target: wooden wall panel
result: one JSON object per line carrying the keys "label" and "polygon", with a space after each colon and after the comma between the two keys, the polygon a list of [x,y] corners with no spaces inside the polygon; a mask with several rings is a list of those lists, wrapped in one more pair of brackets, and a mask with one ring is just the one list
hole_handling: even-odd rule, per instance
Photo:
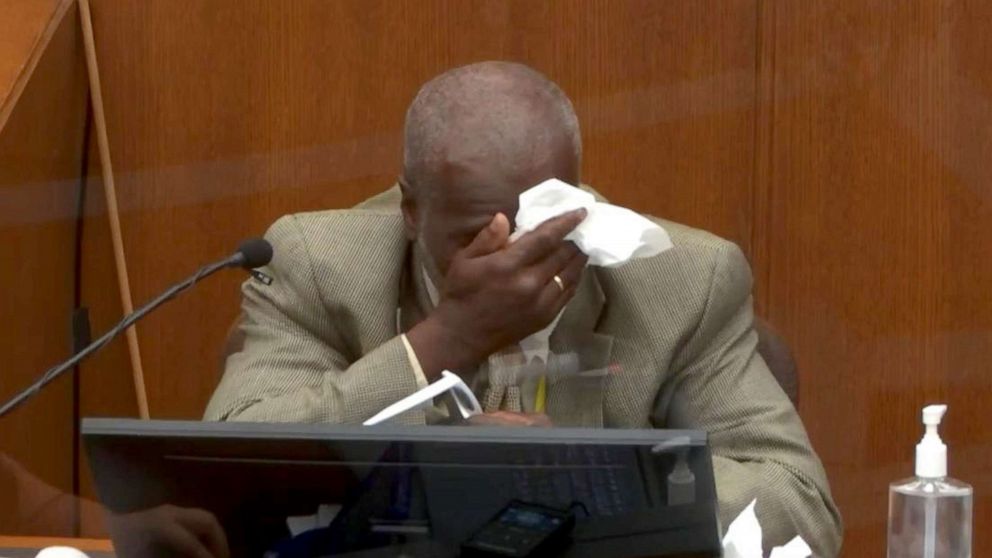
{"label": "wooden wall panel", "polygon": [[[112,247],[96,138],[91,126],[89,142],[88,166],[85,187],[85,207],[82,231],[83,252],[81,266],[83,270],[80,287],[82,305],[88,309],[93,336],[97,337],[110,329],[121,319],[122,312]],[[139,417],[125,338],[121,335],[79,366],[80,384],[78,403],[78,417]],[[81,510],[78,535],[85,537],[107,537],[103,513],[95,513],[93,507],[83,506]],[[81,450],[78,464],[79,496],[84,500],[99,502],[85,453]]]}
{"label": "wooden wall panel", "polygon": [[992,484],[988,402],[992,393],[988,364],[992,341],[992,299],[987,295],[992,275],[992,198],[992,157],[992,42],[987,32],[992,6],[986,2],[897,2],[856,0],[824,3],[768,2],[762,8],[761,111],[769,120],[758,137],[756,249],[768,271],[762,294],[770,317],[790,338],[802,371],[802,416],[824,461],[846,523],[845,556],[884,556],[887,483],[912,474],[913,447],[921,435],[919,408],[939,400],[951,404],[944,430],[950,449],[950,473],[973,483],[976,489],[975,557],[992,554]]}
{"label": "wooden wall panel", "polygon": [[[405,108],[421,83],[445,69],[473,61],[498,58],[525,61],[556,79],[575,100],[585,129],[587,155],[584,178],[622,204],[714,230],[747,246],[749,242],[756,1],[648,2],[313,1],[94,0],[93,14],[131,283],[137,305],[207,261],[226,255],[244,236],[261,234],[276,217],[290,212],[350,205],[391,184],[399,169],[401,127]],[[237,311],[239,274],[231,273],[209,280],[138,325],[152,417],[198,418],[216,383],[220,342]],[[84,397],[105,387],[84,378]]]}
{"label": "wooden wall panel", "polygon": [[70,2],[63,0],[3,0],[0,10],[4,16],[0,23],[0,129],[3,128],[39,58],[56,27],[53,23],[61,20]]}
{"label": "wooden wall panel", "polygon": [[[48,3],[50,29],[36,30],[47,39],[32,46],[42,50],[19,78],[25,80],[0,132],[0,330],[0,399],[4,401],[39,377],[43,371],[70,353],[70,321],[73,299],[76,198],[79,187],[86,105],[86,77],[82,64],[81,47],[74,5],[69,2]],[[0,452],[17,462],[22,472],[62,491],[73,493],[74,427],[73,381],[71,372],[0,421]],[[47,505],[26,517],[27,506],[21,507],[6,493],[0,511],[0,533],[73,534],[75,517],[71,506]]]}
{"label": "wooden wall panel", "polygon": [[[753,257],[759,308],[792,344],[802,371],[802,415],[825,462],[848,528],[845,556],[880,555],[884,549],[886,484],[911,472],[911,451],[919,435],[917,408],[938,398],[952,404],[947,426],[952,472],[975,483],[980,496],[976,510],[976,556],[989,552],[991,461],[984,406],[992,392],[983,361],[990,349],[988,244],[992,70],[988,63],[990,9],[981,2],[756,2],[462,2],[158,0],[94,0],[94,15],[131,281],[137,305],[286,212],[350,205],[390,183],[398,170],[402,114],[420,82],[451,66],[497,57],[525,61],[559,81],[577,104],[586,140],[585,178],[619,203],[712,230],[736,241]],[[215,277],[139,326],[153,417],[198,418],[216,382],[220,342],[236,311],[239,276]],[[128,414],[129,376],[120,346],[81,386],[86,412]],[[86,269],[106,321],[115,315],[109,256],[92,254]],[[92,242],[107,242],[97,227]]]}

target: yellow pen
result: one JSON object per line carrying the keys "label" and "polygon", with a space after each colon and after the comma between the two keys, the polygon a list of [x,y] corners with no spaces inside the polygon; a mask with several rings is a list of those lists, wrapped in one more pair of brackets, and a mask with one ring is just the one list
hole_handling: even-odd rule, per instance
{"label": "yellow pen", "polygon": [[541,377],[537,386],[535,397],[535,403],[534,407],[535,413],[545,413],[546,395],[546,376],[541,376]]}

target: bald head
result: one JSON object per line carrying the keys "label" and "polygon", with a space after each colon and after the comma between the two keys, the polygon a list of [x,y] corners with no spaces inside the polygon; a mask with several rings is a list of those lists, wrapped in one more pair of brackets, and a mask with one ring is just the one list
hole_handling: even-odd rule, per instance
{"label": "bald head", "polygon": [[404,135],[404,176],[412,184],[430,183],[450,165],[468,161],[485,162],[492,170],[510,177],[525,175],[535,167],[545,164],[549,158],[566,155],[578,164],[581,154],[581,142],[578,121],[570,100],[555,83],[536,71],[521,64],[505,62],[482,62],[453,69],[431,80],[422,87],[407,112]]}
{"label": "bald head", "polygon": [[581,146],[578,122],[572,104],[558,86],[541,74],[521,64],[501,62],[483,62],[454,69],[435,78],[422,87],[408,110],[404,136],[404,167],[401,182],[403,197],[402,207],[408,237],[427,250],[442,272],[455,251],[464,246],[500,212],[511,220],[517,211],[519,193],[549,178],[557,178],[573,184],[578,184]]}

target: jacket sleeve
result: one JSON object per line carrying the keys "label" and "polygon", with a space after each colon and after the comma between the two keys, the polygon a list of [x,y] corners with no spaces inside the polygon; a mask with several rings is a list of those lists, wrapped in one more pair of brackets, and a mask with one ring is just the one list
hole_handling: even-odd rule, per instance
{"label": "jacket sleeve", "polygon": [[693,428],[707,431],[711,445],[722,524],[724,528],[755,498],[757,515],[762,526],[765,551],[800,534],[819,557],[838,556],[842,535],[841,518],[832,500],[825,472],[809,441],[797,412],[757,352],[757,336],[752,327],[751,273],[745,258],[735,245],[727,243],[720,248],[713,270],[707,299],[700,322],[676,363],[675,388],[663,419],[669,428]]}
{"label": "jacket sleeve", "polygon": [[[325,304],[315,282],[312,263],[294,216],[286,216],[274,223],[266,236],[274,248],[274,259],[261,271],[272,279],[270,285],[253,278],[244,282],[241,319],[238,326],[244,339],[242,346],[227,357],[223,377],[205,412],[205,420],[232,420],[262,422],[309,422],[360,423],[394,402],[417,390],[416,378],[401,337],[396,336],[358,358],[350,359],[345,332],[353,318],[339,305]],[[422,414],[408,413],[407,421],[422,422]]]}

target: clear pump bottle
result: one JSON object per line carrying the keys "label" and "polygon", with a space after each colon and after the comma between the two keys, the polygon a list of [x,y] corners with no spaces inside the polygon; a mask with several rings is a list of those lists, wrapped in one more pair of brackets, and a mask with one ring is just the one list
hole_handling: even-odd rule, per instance
{"label": "clear pump bottle", "polygon": [[923,422],[926,429],[924,437],[916,447],[915,477],[890,484],[888,520],[888,558],[971,558],[973,488],[969,485],[947,477],[947,447],[939,437],[938,426],[947,409],[947,405],[931,405],[923,409]]}

